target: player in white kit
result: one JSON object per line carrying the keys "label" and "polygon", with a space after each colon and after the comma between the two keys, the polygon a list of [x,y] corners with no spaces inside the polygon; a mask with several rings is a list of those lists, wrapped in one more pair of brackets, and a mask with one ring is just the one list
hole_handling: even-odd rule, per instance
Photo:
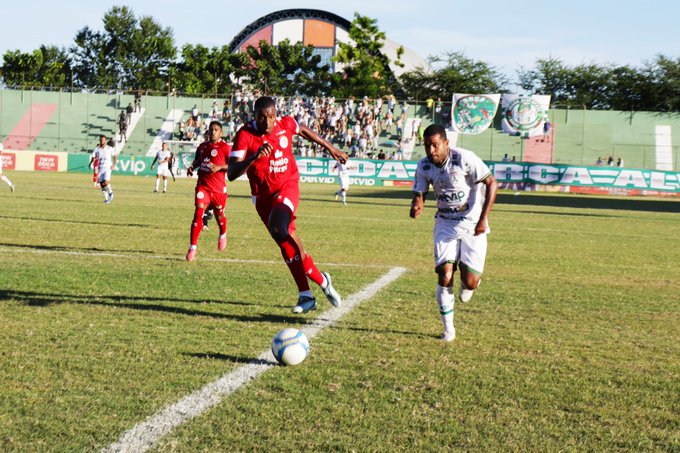
{"label": "player in white kit", "polygon": [[434,246],[435,270],[438,276],[437,300],[444,329],[441,340],[452,341],[455,337],[453,318],[454,299],[453,292],[455,270],[460,267],[460,280],[459,297],[462,302],[468,302],[479,285],[485,262],[487,247],[487,235],[490,231],[488,223],[488,216],[495,201],[498,185],[488,166],[472,151],[458,148],[450,148],[445,129],[438,125],[430,125],[424,132],[424,145],[427,156],[419,161],[417,167],[410,216],[417,219],[422,213],[426,194],[432,185],[437,202],[434,231]]}
{"label": "player in white kit", "polygon": [[100,143],[93,151],[90,163],[91,166],[96,159],[98,162],[98,182],[100,185],[104,198],[104,202],[107,204],[113,201],[113,195],[112,187],[110,183],[112,171],[116,164],[117,160],[117,156],[114,148],[107,144],[107,137],[104,135],[100,135]]}
{"label": "player in white kit", "polygon": [[335,200],[341,197],[342,202],[346,207],[346,193],[349,187],[350,179],[349,172],[351,168],[349,161],[348,161],[343,164],[339,162],[337,162],[333,169],[338,171],[338,180],[340,188],[335,194]]}
{"label": "player in white kit", "polygon": [[168,177],[171,174],[169,166],[170,161],[172,154],[166,142],[162,143],[162,149],[157,152],[155,157],[151,165],[151,170],[157,162],[158,163],[155,184],[155,188],[154,193],[159,191],[160,180],[161,176],[163,180],[163,193],[166,193],[167,189]]}
{"label": "player in white kit", "polygon": [[4,182],[9,186],[11,191],[14,192],[15,188],[15,187],[11,180],[4,175],[3,176],[2,167],[3,166],[2,162],[3,146],[1,142],[0,144],[0,179]]}

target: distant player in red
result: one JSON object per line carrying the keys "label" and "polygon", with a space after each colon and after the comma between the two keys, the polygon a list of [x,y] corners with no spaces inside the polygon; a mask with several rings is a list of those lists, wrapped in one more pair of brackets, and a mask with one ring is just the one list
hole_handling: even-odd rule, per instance
{"label": "distant player in red", "polygon": [[341,297],[333,287],[329,273],[318,271],[311,256],[305,253],[301,241],[296,232],[295,219],[300,196],[299,187],[299,171],[292,151],[293,135],[297,135],[320,145],[328,151],[333,158],[342,163],[346,162],[347,155],[319,136],[307,126],[300,126],[290,115],[278,118],[276,114],[275,101],[269,97],[260,97],[254,104],[254,121],[243,126],[237,133],[229,162],[228,177],[231,182],[246,172],[250,182],[251,192],[255,199],[256,210],[281,250],[282,255],[298,287],[299,293],[297,305],[293,309],[293,313],[305,313],[316,308],[316,301],[309,287],[307,277],[320,286],[330,303],[337,308],[341,303]]}
{"label": "distant player in red", "polygon": [[211,138],[199,145],[195,159],[187,170],[187,175],[192,176],[196,168],[198,175],[198,179],[195,191],[195,212],[191,227],[190,246],[186,256],[186,261],[193,261],[196,256],[198,238],[203,228],[203,215],[207,209],[212,209],[219,228],[218,250],[222,251],[226,248],[227,240],[226,232],[227,220],[224,212],[227,200],[227,191],[225,174],[227,170],[229,155],[231,148],[222,138],[222,127],[220,121],[211,121],[208,130]]}

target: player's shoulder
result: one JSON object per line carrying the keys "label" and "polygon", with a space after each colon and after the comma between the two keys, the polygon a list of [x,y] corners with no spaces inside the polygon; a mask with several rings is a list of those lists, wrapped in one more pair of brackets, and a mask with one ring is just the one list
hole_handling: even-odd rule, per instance
{"label": "player's shoulder", "polygon": [[297,122],[293,117],[289,115],[285,115],[277,119],[277,121],[282,128],[297,131],[299,127]]}
{"label": "player's shoulder", "polygon": [[478,161],[482,159],[473,151],[463,148],[458,147],[450,148],[450,155],[454,163],[464,163],[474,161]]}
{"label": "player's shoulder", "polygon": [[232,148],[230,144],[226,141],[222,139],[218,142],[218,145],[219,147],[227,152],[231,151]]}

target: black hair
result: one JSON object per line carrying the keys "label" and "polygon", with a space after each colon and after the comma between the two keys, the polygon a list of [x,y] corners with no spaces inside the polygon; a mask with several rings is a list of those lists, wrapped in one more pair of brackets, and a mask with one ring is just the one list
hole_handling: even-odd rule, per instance
{"label": "black hair", "polygon": [[266,96],[264,96],[257,99],[254,104],[254,110],[256,111],[263,110],[270,107],[275,107],[276,104],[273,98]]}
{"label": "black hair", "polygon": [[213,124],[215,124],[219,126],[220,130],[222,130],[222,126],[223,127],[221,122],[217,120],[214,120],[209,123],[209,129],[211,128]]}
{"label": "black hair", "polygon": [[436,135],[440,135],[442,138],[447,139],[447,135],[446,130],[443,126],[435,124],[432,124],[426,128],[423,134],[423,137],[427,137]]}

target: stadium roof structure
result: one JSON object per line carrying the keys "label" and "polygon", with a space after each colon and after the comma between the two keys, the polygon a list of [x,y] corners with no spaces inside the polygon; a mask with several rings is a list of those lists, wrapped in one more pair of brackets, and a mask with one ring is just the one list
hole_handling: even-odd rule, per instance
{"label": "stadium roof structure", "polygon": [[[231,52],[243,52],[249,46],[258,46],[261,39],[274,46],[287,38],[291,43],[301,42],[306,45],[312,45],[315,49],[315,53],[321,57],[321,64],[328,64],[332,71],[340,70],[340,66],[332,61],[332,57],[337,53],[340,43],[346,43],[350,41],[349,35],[350,21],[330,12],[314,9],[288,9],[271,13],[261,17],[248,25],[233,38],[229,46]],[[427,62],[413,51],[404,47],[404,52],[400,59],[404,67],[390,64],[390,69],[393,76],[397,76],[418,66],[428,67]],[[386,38],[384,42],[383,53],[391,62],[397,58],[397,49],[402,46]]]}

